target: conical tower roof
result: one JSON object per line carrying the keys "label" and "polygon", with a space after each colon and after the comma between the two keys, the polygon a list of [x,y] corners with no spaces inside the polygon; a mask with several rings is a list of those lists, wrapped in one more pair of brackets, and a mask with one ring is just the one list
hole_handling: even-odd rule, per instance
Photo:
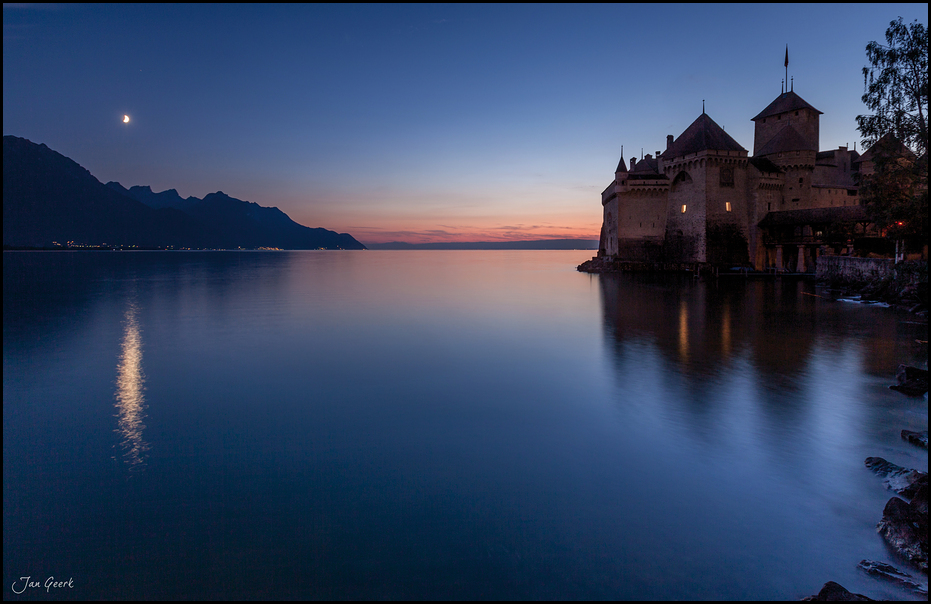
{"label": "conical tower roof", "polygon": [[755,117],[751,121],[755,121],[786,112],[793,111],[805,108],[815,112],[819,115],[823,113],[812,106],[793,91],[789,91],[781,94],[762,111]]}
{"label": "conical tower roof", "polygon": [[702,113],[669,147],[662,155],[663,158],[669,159],[708,150],[725,151],[747,151],[729,135],[706,114]]}

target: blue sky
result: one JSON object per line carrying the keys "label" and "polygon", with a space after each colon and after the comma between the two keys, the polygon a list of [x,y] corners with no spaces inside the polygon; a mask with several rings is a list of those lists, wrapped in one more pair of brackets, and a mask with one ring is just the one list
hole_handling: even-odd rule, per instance
{"label": "blue sky", "polygon": [[861,113],[866,43],[883,40],[888,23],[900,16],[927,24],[927,4],[663,5],[4,5],[3,132],[43,143],[80,163],[98,178],[201,197],[216,190],[285,211],[299,223],[350,233],[364,243],[598,237],[601,221],[600,193],[612,178],[622,143],[627,158],[664,149],[666,134],[677,136],[701,113],[703,98],[707,113],[745,148],[752,149],[753,117],[779,94],[787,43],[795,92],[821,111],[821,150],[858,142],[855,116]]}

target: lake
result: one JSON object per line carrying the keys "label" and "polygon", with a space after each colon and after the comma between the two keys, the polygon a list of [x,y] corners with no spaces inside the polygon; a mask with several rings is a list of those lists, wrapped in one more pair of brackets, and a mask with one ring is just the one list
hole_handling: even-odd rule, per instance
{"label": "lake", "polygon": [[[5,589],[26,575],[43,584],[4,599],[472,598],[477,599],[797,599],[817,592],[829,579],[874,598],[918,599],[855,568],[860,559],[887,561],[928,583],[890,550],[874,528],[891,493],[863,464],[868,455],[927,471],[927,452],[900,439],[901,429],[928,430],[927,400],[888,390],[899,362],[927,368],[927,326],[894,309],[833,301],[809,280],[584,274],[574,270],[592,251],[308,251],[300,252],[3,252],[3,560]],[[49,576],[72,585],[44,587]]]}

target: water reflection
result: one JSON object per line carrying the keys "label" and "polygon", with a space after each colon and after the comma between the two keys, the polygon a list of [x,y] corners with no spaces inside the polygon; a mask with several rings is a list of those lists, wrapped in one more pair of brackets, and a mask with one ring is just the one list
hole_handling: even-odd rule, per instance
{"label": "water reflection", "polygon": [[680,300],[679,311],[679,355],[683,362],[687,362],[688,360],[689,339],[688,328],[688,306],[686,300]]}
{"label": "water reflection", "polygon": [[143,438],[145,401],[144,394],[144,377],[142,369],[142,341],[137,316],[137,308],[135,302],[130,302],[124,316],[124,329],[120,359],[117,369],[117,389],[115,394],[118,422],[117,432],[121,435],[124,461],[134,470],[143,468],[145,460],[145,454],[149,447]]}
{"label": "water reflection", "polygon": [[[725,280],[698,282],[673,276],[603,275],[599,279],[605,336],[615,368],[615,378],[625,393],[644,398],[632,385],[646,375],[655,376],[650,388],[665,409],[681,420],[695,420],[692,429],[734,430],[735,409],[758,409],[764,422],[762,430],[770,434],[803,429],[820,403],[848,419],[851,412],[849,402],[884,388],[865,389],[868,383],[892,383],[898,363],[922,364],[927,357],[913,346],[914,336],[896,337],[910,326],[921,332],[925,328],[900,322],[892,310],[837,303],[826,298],[808,295],[816,289],[813,282],[784,280],[766,281]],[[709,414],[724,414],[719,423],[711,422]]]}

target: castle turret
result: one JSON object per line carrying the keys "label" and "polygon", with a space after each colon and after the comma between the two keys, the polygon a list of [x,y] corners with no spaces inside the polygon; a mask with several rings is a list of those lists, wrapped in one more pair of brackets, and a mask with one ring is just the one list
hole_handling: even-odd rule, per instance
{"label": "castle turret", "polygon": [[623,155],[623,146],[621,149],[621,154],[619,162],[617,168],[615,172],[618,183],[621,181],[621,175],[628,172],[625,161]]}

